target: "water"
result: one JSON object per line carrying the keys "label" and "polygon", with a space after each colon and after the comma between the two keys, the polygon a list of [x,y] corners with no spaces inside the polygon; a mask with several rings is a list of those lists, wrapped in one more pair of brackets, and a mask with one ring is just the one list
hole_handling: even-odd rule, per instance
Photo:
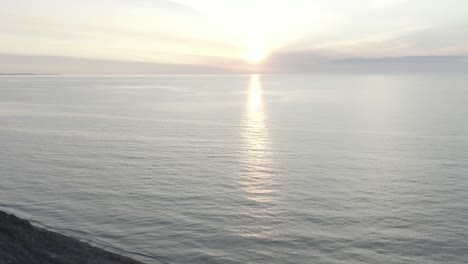
{"label": "water", "polygon": [[0,78],[0,204],[3,209],[33,220],[36,224],[77,237],[106,249],[119,252],[149,263],[464,263],[468,260],[468,89],[468,76],[403,76],[355,75],[253,76],[164,76],[141,77],[4,76]]}

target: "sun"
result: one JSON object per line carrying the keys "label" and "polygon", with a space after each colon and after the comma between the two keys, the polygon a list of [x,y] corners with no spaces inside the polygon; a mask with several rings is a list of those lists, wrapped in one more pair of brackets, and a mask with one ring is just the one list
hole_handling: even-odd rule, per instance
{"label": "sun", "polygon": [[252,47],[254,48],[249,49],[247,53],[244,54],[244,59],[248,61],[250,63],[255,64],[260,62],[266,57],[266,53],[265,50],[262,49],[257,47]]}

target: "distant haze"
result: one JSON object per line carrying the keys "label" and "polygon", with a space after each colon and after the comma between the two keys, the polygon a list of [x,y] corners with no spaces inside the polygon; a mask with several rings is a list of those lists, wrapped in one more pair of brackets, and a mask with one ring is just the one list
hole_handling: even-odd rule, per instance
{"label": "distant haze", "polygon": [[259,1],[235,0],[102,0],[98,1],[4,0],[0,12],[0,73],[21,72],[75,74],[190,74],[264,72],[285,73],[330,72],[464,72],[468,69],[468,1],[452,0],[319,0]]}

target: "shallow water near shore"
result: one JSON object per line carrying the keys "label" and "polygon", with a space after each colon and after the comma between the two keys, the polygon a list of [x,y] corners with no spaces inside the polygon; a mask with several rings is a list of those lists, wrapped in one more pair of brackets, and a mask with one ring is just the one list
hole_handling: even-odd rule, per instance
{"label": "shallow water near shore", "polygon": [[269,75],[239,76],[0,76],[0,207],[36,223],[149,263],[467,263],[468,257],[468,76],[454,75]]}

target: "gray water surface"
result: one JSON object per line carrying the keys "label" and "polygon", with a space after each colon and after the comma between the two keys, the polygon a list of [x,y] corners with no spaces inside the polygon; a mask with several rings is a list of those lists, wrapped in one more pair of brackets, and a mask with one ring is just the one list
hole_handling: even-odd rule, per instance
{"label": "gray water surface", "polygon": [[36,223],[150,263],[461,263],[468,263],[468,76],[353,75],[267,76],[246,76],[0,76],[0,204],[3,209],[31,219]]}

